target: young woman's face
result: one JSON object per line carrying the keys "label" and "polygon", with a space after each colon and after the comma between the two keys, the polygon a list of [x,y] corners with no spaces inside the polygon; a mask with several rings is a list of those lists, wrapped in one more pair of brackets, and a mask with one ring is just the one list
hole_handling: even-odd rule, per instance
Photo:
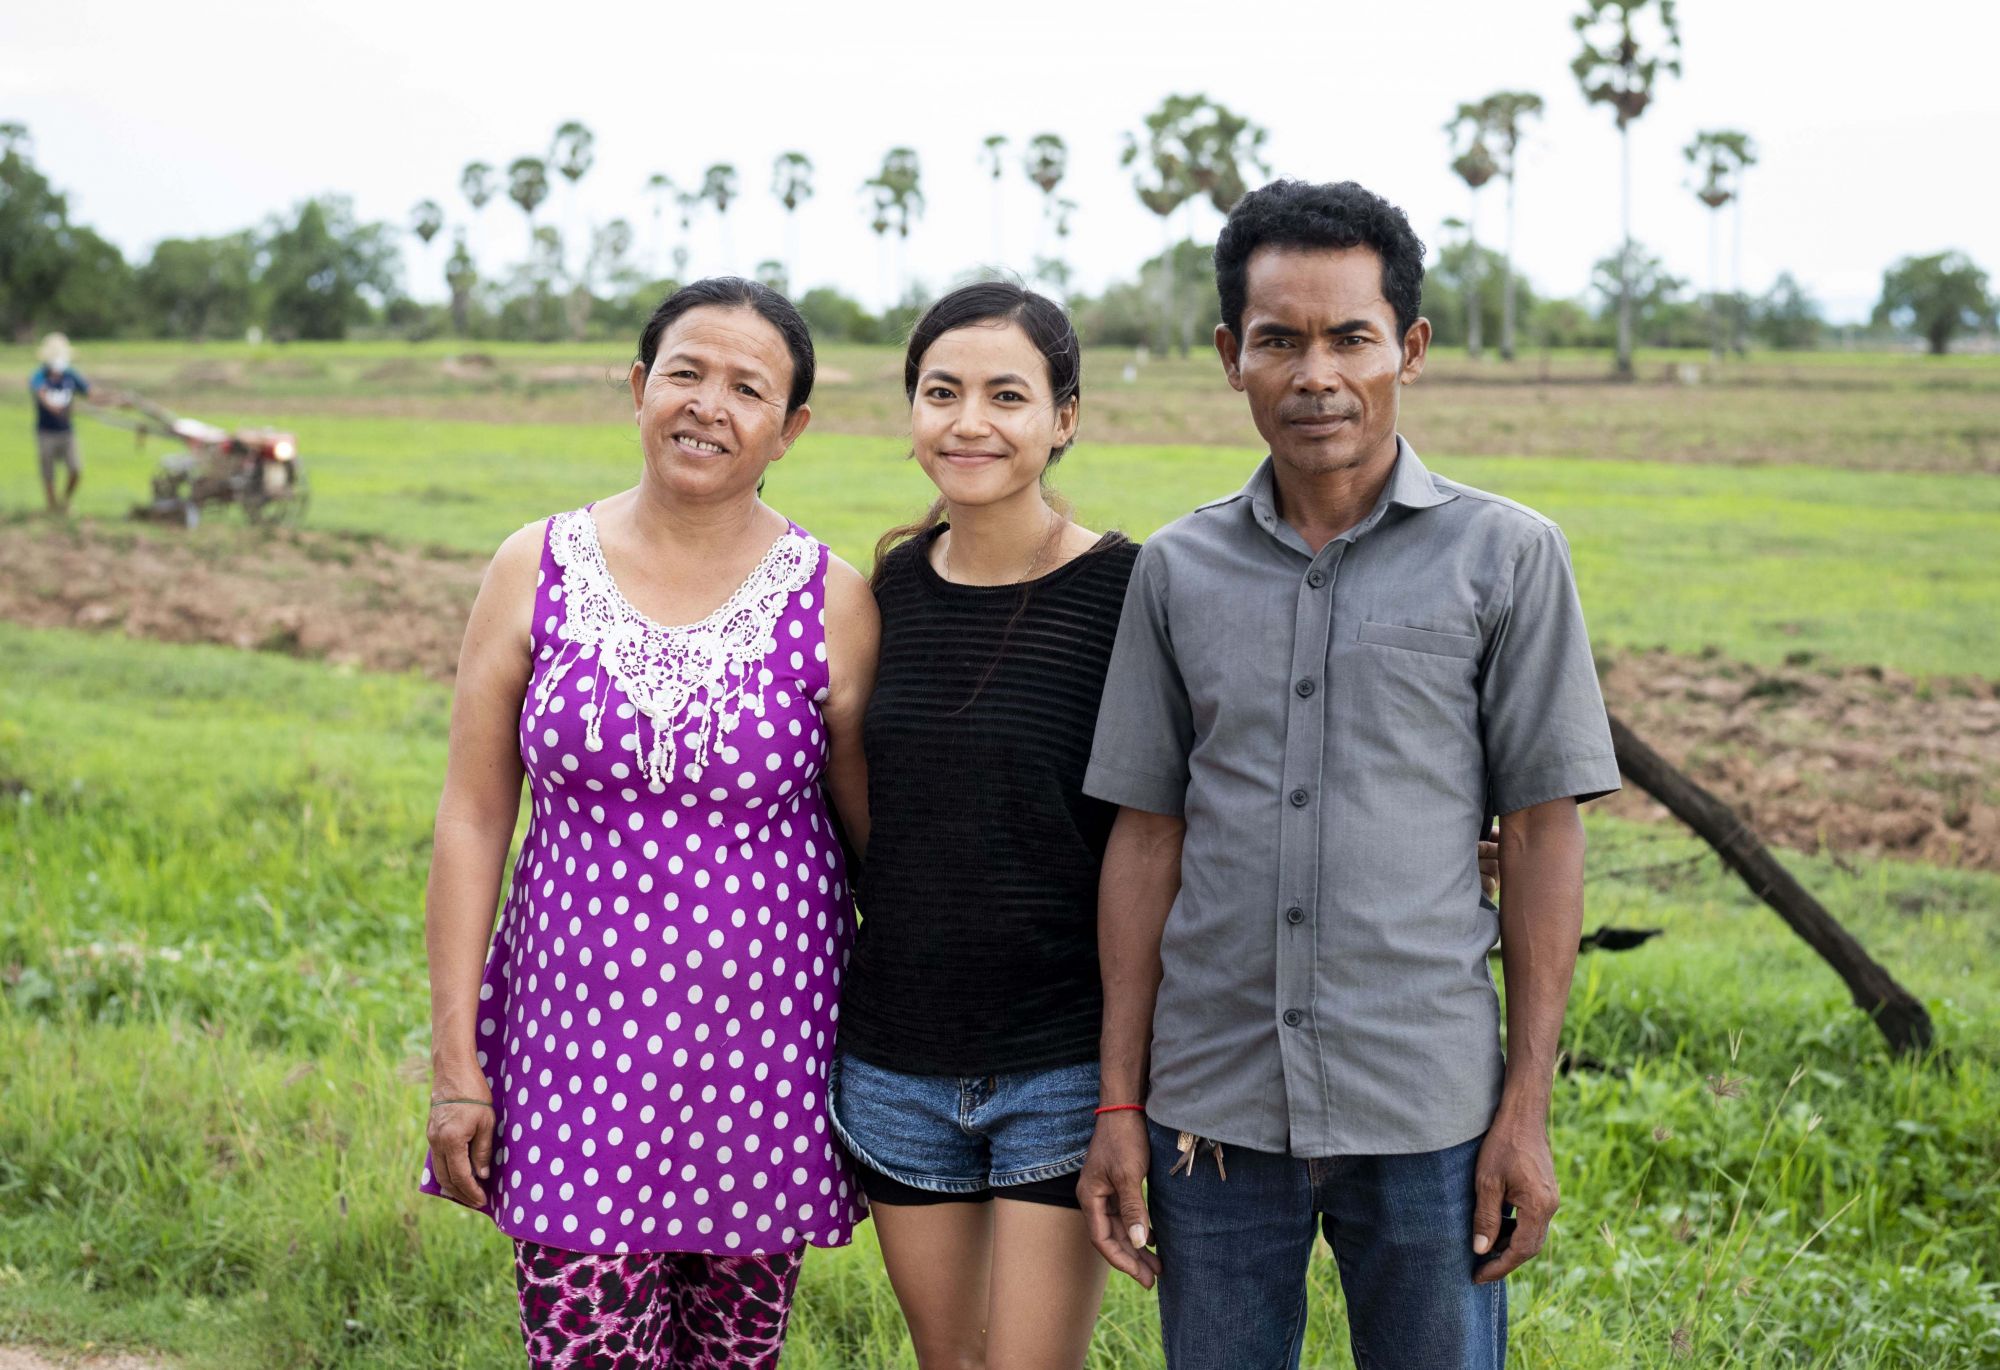
{"label": "young woman's face", "polygon": [[785,414],[794,366],[780,331],[751,309],[704,306],[689,310],[662,333],[651,370],[634,363],[630,381],[648,469],[676,493],[689,498],[717,498],[755,489],[769,464],[781,458],[809,421],[809,407]]}
{"label": "young woman's face", "polygon": [[1000,503],[1038,485],[1053,452],[1072,438],[1077,418],[1077,400],[1055,404],[1047,361],[1025,331],[1012,320],[967,326],[942,334],[923,355],[912,410],[913,445],[917,462],[949,502],[963,507]]}

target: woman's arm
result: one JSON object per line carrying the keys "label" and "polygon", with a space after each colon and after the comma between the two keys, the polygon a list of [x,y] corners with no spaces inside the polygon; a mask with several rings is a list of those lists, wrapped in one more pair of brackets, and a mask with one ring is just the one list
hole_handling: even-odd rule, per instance
{"label": "woman's arm", "polygon": [[[490,1102],[490,1092],[476,1055],[478,996],[508,851],[519,813],[522,772],[517,729],[531,670],[531,616],[544,532],[538,523],[512,534],[490,563],[469,618],[458,662],[445,782],[435,821],[433,854],[426,896],[426,937],[431,983],[433,1099]],[[476,1102],[432,1107],[428,1126],[436,1179],[447,1196],[474,1207],[483,1207],[492,1149],[494,1113]]]}
{"label": "woman's arm", "polygon": [[831,558],[825,580],[825,618],[830,678],[828,698],[821,710],[828,727],[830,747],[827,784],[839,818],[856,853],[866,852],[869,830],[867,769],[862,743],[862,722],[875,677],[880,638],[880,616],[874,597],[863,577],[838,557]]}

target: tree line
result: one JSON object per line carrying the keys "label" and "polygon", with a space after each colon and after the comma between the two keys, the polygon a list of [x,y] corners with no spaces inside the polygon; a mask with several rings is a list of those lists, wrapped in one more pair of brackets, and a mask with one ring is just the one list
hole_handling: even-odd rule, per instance
{"label": "tree line", "polygon": [[[670,284],[688,278],[697,228],[713,235],[721,262],[736,263],[730,212],[744,194],[738,166],[717,161],[686,181],[655,171],[638,190],[648,204],[648,239],[623,216],[593,223],[581,210],[577,187],[596,165],[594,133],[574,119],[558,126],[546,151],[462,166],[455,212],[437,197],[418,201],[404,226],[359,222],[344,197],[318,197],[235,235],[162,241],[144,263],[128,264],[113,244],[69,218],[65,199],[33,164],[25,128],[0,123],[0,329],[17,338],[54,325],[80,337],[133,333],[192,338],[239,336],[252,327],[273,338],[337,338],[358,327],[422,336],[545,339],[626,334]],[[1519,151],[1546,107],[1540,93],[1506,88],[1460,104],[1444,126],[1450,168],[1467,187],[1466,214],[1445,219],[1424,298],[1439,341],[1481,358],[1491,337],[1509,361],[1520,345],[1609,347],[1618,374],[1631,375],[1634,345],[1731,349],[1816,346],[1825,325],[1818,302],[1788,272],[1754,298],[1741,285],[1741,198],[1758,149],[1743,130],[1704,128],[1682,149],[1690,191],[1709,212],[1707,290],[1671,274],[1633,232],[1631,130],[1683,62],[1674,0],[1580,0],[1571,68],[1585,101],[1607,108],[1620,135],[1620,240],[1594,265],[1588,290],[1578,299],[1541,298],[1513,266]],[[1225,214],[1249,186],[1269,175],[1266,128],[1204,94],[1170,94],[1123,138],[1120,157],[1139,203],[1161,222],[1162,250],[1095,298],[1073,293],[1065,249],[1079,205],[1068,196],[1069,148],[1060,134],[988,135],[972,150],[992,182],[992,261],[1007,260],[1004,179],[1018,170],[1040,194],[1029,279],[1067,299],[1088,342],[1188,350],[1216,319],[1208,248],[1200,243],[1199,206]],[[908,269],[908,243],[927,206],[918,150],[897,145],[857,188],[859,211],[879,242],[880,295],[898,302],[878,315],[829,285],[800,297],[813,324],[834,339],[893,340],[928,298]],[[1963,332],[1997,327],[1987,276],[1961,252],[1905,257],[1887,270],[1872,326],[1921,339],[1939,353]],[[818,192],[813,159],[791,148],[774,156],[768,190],[783,210],[785,249],[759,259],[751,275],[788,292],[795,274],[799,212]],[[402,292],[403,239],[415,239],[416,269],[440,271],[448,302],[424,305]],[[488,209],[504,196],[522,214],[526,251],[511,262],[495,249]],[[1503,190],[1501,247],[1480,241],[1482,194],[1495,181]],[[1720,245],[1725,211],[1730,211],[1733,268],[1723,289]]]}

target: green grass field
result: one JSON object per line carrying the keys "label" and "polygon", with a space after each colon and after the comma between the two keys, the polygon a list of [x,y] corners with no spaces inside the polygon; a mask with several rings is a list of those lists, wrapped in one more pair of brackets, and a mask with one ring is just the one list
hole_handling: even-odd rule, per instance
{"label": "green grass field", "polygon": [[[420,902],[449,704],[441,686],[268,655],[0,625],[0,1013],[0,1342],[133,1344],[216,1366],[488,1367],[518,1358],[506,1245],[487,1223],[418,1195],[426,1036]],[[1932,1008],[1943,1050],[1923,1063],[1892,1062],[1828,969],[1689,840],[1666,828],[1593,819],[1589,921],[1665,929],[1644,949],[1581,963],[1565,1041],[1581,1068],[1559,1082],[1553,1130],[1566,1203],[1547,1252],[1512,1282],[1517,1364],[1598,1367],[1696,1364],[1971,1367],[2000,1361],[2000,876],[1909,865],[1789,858],[1810,888]],[[1794,460],[1755,466],[1515,455],[1501,448],[1425,451],[1435,469],[1541,507],[1570,532],[1596,639],[1773,661],[1798,651],[1912,672],[1993,675],[2000,669],[2000,493],[1970,469],[1837,469],[1800,447]],[[520,522],[628,484],[637,466],[633,437],[616,422],[488,423],[335,411],[334,383],[396,359],[374,346],[287,354],[326,370],[278,416],[238,397],[204,417],[287,418],[315,464],[314,526],[483,551]],[[923,503],[926,486],[882,433],[816,433],[773,473],[768,497],[852,558]],[[1126,441],[1085,445],[1062,470],[1084,518],[1143,535],[1201,499],[1236,488],[1256,456],[1252,449]],[[871,1237],[809,1259],[787,1366],[913,1366]],[[112,518],[142,489],[148,462],[120,434],[90,432],[84,512]],[[1092,1366],[1158,1365],[1150,1299],[1121,1284],[1106,1307]],[[1319,1260],[1306,1363],[1348,1366],[1332,1262]],[[21,510],[36,499],[23,406],[0,429],[0,509]],[[1896,360],[1882,372],[1908,388],[1939,375]],[[1812,377],[1771,400],[1786,413],[1808,404]],[[1987,398],[1970,442],[1987,442],[1998,401]]]}

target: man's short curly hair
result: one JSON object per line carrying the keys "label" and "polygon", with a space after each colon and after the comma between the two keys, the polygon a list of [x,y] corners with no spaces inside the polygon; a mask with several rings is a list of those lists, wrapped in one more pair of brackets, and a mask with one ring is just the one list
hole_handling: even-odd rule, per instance
{"label": "man's short curly hair", "polygon": [[1240,341],[1247,298],[1247,269],[1250,258],[1259,247],[1330,248],[1368,247],[1382,261],[1383,295],[1395,312],[1399,342],[1419,316],[1425,249],[1401,209],[1355,182],[1317,183],[1280,179],[1247,194],[1235,205],[1219,238],[1214,255],[1222,322]]}

